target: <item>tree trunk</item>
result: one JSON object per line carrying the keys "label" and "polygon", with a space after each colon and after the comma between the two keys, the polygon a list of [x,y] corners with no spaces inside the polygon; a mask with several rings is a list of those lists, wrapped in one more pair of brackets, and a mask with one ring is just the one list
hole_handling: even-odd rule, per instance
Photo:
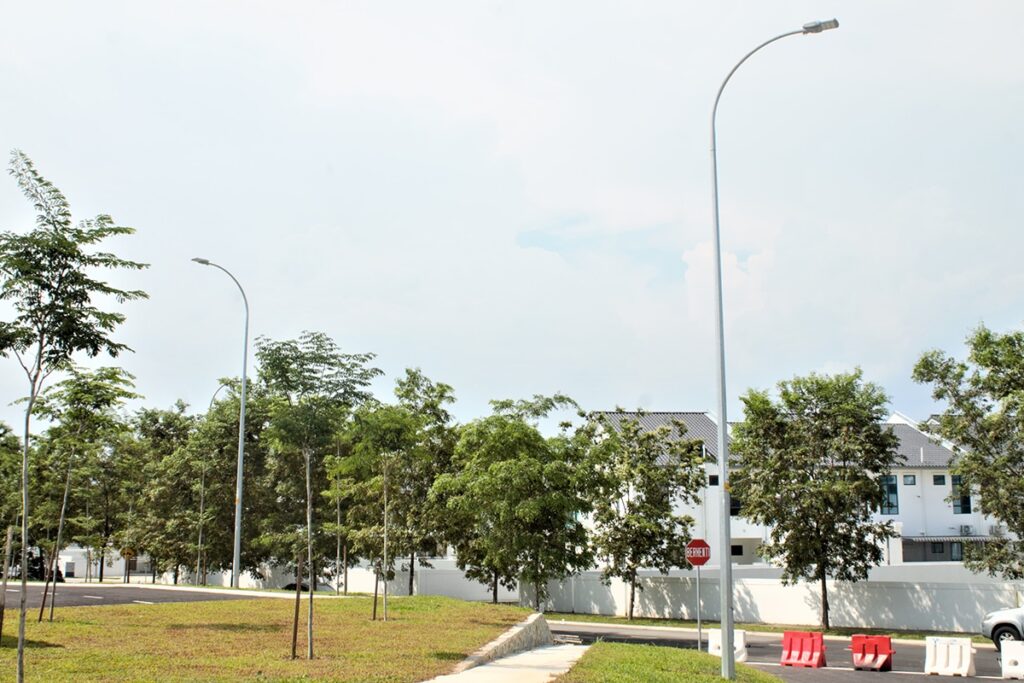
{"label": "tree trunk", "polygon": [[177,564],[174,568],[173,573],[173,583],[174,585],[178,585],[179,577],[179,572],[180,568]]}
{"label": "tree trunk", "polygon": [[340,565],[341,549],[341,530],[340,497],[337,485],[336,487],[336,543],[335,572],[334,578],[335,582],[336,595],[340,595],[341,583],[341,569]]}
{"label": "tree trunk", "polygon": [[307,506],[307,558],[309,577],[309,594],[307,624],[307,659],[312,659],[314,655],[313,644],[313,620],[314,616],[313,607],[314,579],[313,546],[313,511],[311,473],[311,455],[308,449],[304,450],[305,459]]}
{"label": "tree trunk", "polygon": [[6,598],[7,587],[12,551],[13,533],[14,529],[13,525],[8,525],[7,530],[4,553],[4,563],[2,575],[2,592],[0,592],[0,639],[2,635]]}
{"label": "tree trunk", "polygon": [[409,578],[408,595],[413,597],[414,591],[415,565],[416,556],[415,551],[413,551],[410,556],[410,569]]}
{"label": "tree trunk", "polygon": [[498,604],[498,582],[499,578],[497,569],[492,572],[492,604]]}
{"label": "tree trunk", "polygon": [[[40,607],[37,623],[41,623],[47,602],[47,597],[53,572],[53,564],[55,560],[56,552],[51,555],[50,561],[44,563],[44,590]],[[42,554],[42,546],[40,546],[41,556]]]}
{"label": "tree trunk", "polygon": [[829,606],[827,590],[826,576],[824,572],[822,572],[820,581],[821,597],[821,622],[823,630],[827,630],[830,628],[829,615]]}
{"label": "tree trunk", "polygon": [[28,548],[29,491],[28,486],[30,439],[30,425],[31,415],[37,394],[40,372],[37,359],[36,374],[31,379],[30,394],[25,413],[23,450],[21,479],[22,489],[21,550],[21,584],[17,654],[17,683],[24,683],[25,674],[24,667],[25,632],[27,612]]}
{"label": "tree trunk", "polygon": [[374,593],[373,597],[372,620],[376,621],[377,617],[378,584],[380,579],[379,568],[375,573]]}
{"label": "tree trunk", "polygon": [[343,556],[342,554],[343,562],[343,584],[344,594],[347,595],[348,593],[348,575],[347,552],[347,539],[343,545]]}
{"label": "tree trunk", "polygon": [[536,581],[534,585],[535,589],[535,597],[534,601],[535,607],[535,611],[540,612],[541,610],[541,595],[540,582]]}
{"label": "tree trunk", "polygon": [[102,584],[104,580],[105,549],[105,545],[100,551],[99,566],[98,581]]}
{"label": "tree trunk", "polygon": [[302,553],[298,552],[296,562],[296,592],[294,612],[292,637],[291,652],[291,659],[296,659],[297,655],[297,638],[299,617],[301,601],[302,567]]}
{"label": "tree trunk", "polygon": [[[54,562],[56,563],[59,558],[59,550],[61,549],[62,533],[66,518],[66,511],[70,488],[71,479],[73,467],[73,457],[74,453],[70,454],[60,515],[54,554]],[[50,604],[49,617],[49,621],[53,621],[54,608],[57,589],[57,583],[53,570],[50,571],[54,581]]]}
{"label": "tree trunk", "polygon": [[636,583],[636,576],[635,574],[630,577],[630,590],[628,606],[628,621],[632,621],[634,614]]}

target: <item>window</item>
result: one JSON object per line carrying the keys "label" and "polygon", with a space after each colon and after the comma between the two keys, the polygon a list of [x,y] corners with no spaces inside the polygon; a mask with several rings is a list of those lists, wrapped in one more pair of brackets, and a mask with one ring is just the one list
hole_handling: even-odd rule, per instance
{"label": "window", "polygon": [[742,508],[742,503],[739,499],[734,496],[730,496],[730,516],[740,516]]}
{"label": "window", "polygon": [[933,475],[933,485],[938,486],[945,486],[946,481],[945,480],[945,475],[941,474],[936,474],[938,475]]}
{"label": "window", "polygon": [[743,556],[743,545],[731,545],[731,556]]}
{"label": "window", "polygon": [[951,550],[951,561],[963,561],[963,542],[952,542],[950,550]]}
{"label": "window", "polygon": [[971,500],[970,495],[963,495],[961,491],[961,478],[958,474],[951,477],[952,487],[954,514],[971,514]]}
{"label": "window", "polygon": [[908,474],[903,476],[903,484],[908,486],[912,485],[916,485],[916,475]]}
{"label": "window", "polygon": [[932,554],[943,554],[945,549],[943,542],[932,542],[931,545],[931,550]]}
{"label": "window", "polygon": [[894,515],[899,514],[897,481],[895,475],[887,475],[880,478],[883,488],[884,498],[880,510],[881,514],[886,515]]}
{"label": "window", "polygon": [[716,475],[708,475],[708,484],[711,486],[717,486],[719,483],[719,475],[715,474]]}

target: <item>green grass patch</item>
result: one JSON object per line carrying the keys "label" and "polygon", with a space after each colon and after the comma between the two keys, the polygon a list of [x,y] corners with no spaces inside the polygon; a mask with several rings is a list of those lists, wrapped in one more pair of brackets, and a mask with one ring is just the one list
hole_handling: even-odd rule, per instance
{"label": "green grass patch", "polygon": [[[639,618],[629,621],[625,617],[600,615],[553,612],[546,612],[545,616],[550,622],[559,620],[624,625],[669,627],[696,629],[697,625],[695,620]],[[973,642],[984,643],[991,643],[991,640],[978,634],[934,631],[915,631],[865,628],[832,628],[824,631],[825,635],[843,636],[848,637],[854,634],[883,635],[895,638],[916,640],[931,636],[948,637],[971,637]],[[788,630],[823,631],[818,625],[792,625],[749,623],[736,623],[734,628],[752,632],[781,633]],[[720,628],[720,623],[712,621],[703,621],[701,625],[705,628]]]}
{"label": "green grass patch", "polygon": [[[294,601],[271,599],[57,608],[55,622],[37,624],[31,610],[27,630],[26,672],[28,680],[125,681],[271,681],[312,680],[398,683],[420,681],[451,671],[456,663],[530,613],[522,608],[465,602],[441,597],[409,597],[389,602],[389,622],[370,621],[372,599],[315,600],[314,660],[290,659],[291,628]],[[17,611],[7,609],[0,658],[0,668],[6,680],[14,678]],[[305,613],[308,602],[303,599],[299,631],[299,657],[305,654]]]}
{"label": "green grass patch", "polygon": [[[721,660],[713,656],[693,651],[667,647],[600,642],[592,646],[569,672],[555,680],[559,683],[716,683],[721,681]],[[743,665],[737,665],[737,682],[742,683],[778,683],[781,679]]]}

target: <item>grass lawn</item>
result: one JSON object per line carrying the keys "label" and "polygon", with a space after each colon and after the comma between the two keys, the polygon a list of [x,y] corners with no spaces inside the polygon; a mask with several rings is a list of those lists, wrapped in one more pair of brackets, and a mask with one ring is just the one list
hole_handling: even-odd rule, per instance
{"label": "grass lawn", "polygon": [[[696,629],[696,620],[635,618],[630,622],[624,617],[600,615],[546,612],[545,616],[550,622],[559,620],[627,625],[670,627]],[[955,637],[971,637],[974,642],[983,643],[991,643],[990,639],[974,634],[927,631],[904,631],[885,629],[859,628],[833,628],[823,632],[828,635],[847,636],[855,634],[886,635],[893,638],[921,640],[928,636]],[[735,628],[752,632],[773,632],[780,633],[786,630],[822,631],[818,625],[797,626],[793,625],[737,623]],[[720,628],[719,622],[703,621],[701,625],[705,628]]]}
{"label": "grass lawn", "polygon": [[[713,656],[688,650],[666,647],[599,642],[592,646],[569,672],[556,679],[557,683],[715,683],[721,681],[721,660]],[[782,679],[740,664],[737,667],[737,682],[742,683],[777,683]]]}
{"label": "grass lawn", "polygon": [[[389,622],[370,621],[372,600],[361,598],[315,601],[314,661],[289,660],[294,601],[273,599],[57,608],[54,622],[37,624],[31,612],[27,628],[26,672],[28,681],[226,681],[245,680],[278,681],[308,679],[338,681],[418,682],[450,671],[460,660],[528,615],[530,610],[514,607],[465,602],[439,597],[409,597],[389,602]],[[0,654],[0,678],[11,681],[15,671],[17,610],[7,610]],[[298,655],[305,653],[305,611],[308,605],[304,599],[300,618]]]}

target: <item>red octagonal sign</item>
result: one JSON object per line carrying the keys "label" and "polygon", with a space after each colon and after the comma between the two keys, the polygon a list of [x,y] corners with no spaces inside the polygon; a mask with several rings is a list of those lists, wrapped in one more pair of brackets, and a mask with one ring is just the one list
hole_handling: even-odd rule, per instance
{"label": "red octagonal sign", "polygon": [[710,547],[707,542],[702,539],[693,539],[687,545],[685,551],[685,555],[690,564],[694,566],[702,566],[708,562],[711,556]]}

